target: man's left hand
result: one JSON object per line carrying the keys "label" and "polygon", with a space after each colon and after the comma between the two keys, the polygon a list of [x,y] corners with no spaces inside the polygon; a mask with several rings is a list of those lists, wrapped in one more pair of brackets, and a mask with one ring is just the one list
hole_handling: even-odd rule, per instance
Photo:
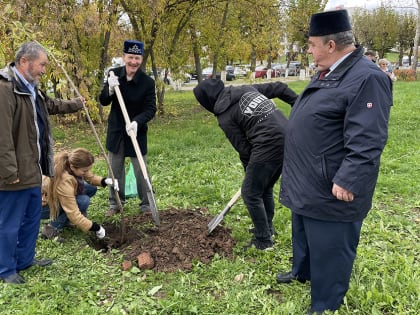
{"label": "man's left hand", "polygon": [[339,200],[344,200],[342,201],[350,202],[354,200],[354,194],[351,192],[341,187],[334,183],[333,186],[332,190],[332,194]]}

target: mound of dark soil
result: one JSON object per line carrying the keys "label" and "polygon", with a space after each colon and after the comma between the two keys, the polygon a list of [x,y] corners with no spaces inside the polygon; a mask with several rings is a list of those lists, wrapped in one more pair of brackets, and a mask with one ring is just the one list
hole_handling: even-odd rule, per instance
{"label": "mound of dark soil", "polygon": [[[124,218],[123,223],[103,223],[107,234],[106,241],[98,241],[91,238],[91,245],[96,249],[101,249],[105,251],[112,249],[120,250],[126,260],[136,263],[137,256],[145,252],[149,253],[154,261],[153,271],[170,272],[180,270],[191,270],[193,261],[200,261],[205,264],[209,263],[216,254],[231,259],[235,242],[231,235],[231,230],[220,225],[208,236],[207,226],[212,217],[208,213],[207,209],[202,208],[192,210],[171,208],[158,213],[161,223],[159,227],[154,225],[151,214],[141,214]],[[125,232],[121,233],[124,227]]]}

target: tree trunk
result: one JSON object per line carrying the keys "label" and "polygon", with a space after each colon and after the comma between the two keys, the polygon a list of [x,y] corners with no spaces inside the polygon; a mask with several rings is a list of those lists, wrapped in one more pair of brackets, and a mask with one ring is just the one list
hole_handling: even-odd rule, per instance
{"label": "tree trunk", "polygon": [[251,47],[250,66],[250,70],[254,72],[256,67],[256,57],[257,59],[256,47],[253,43]]}
{"label": "tree trunk", "polygon": [[195,68],[197,75],[197,80],[199,84],[202,80],[202,69],[200,61],[200,49],[199,42],[196,31],[195,27],[192,24],[190,27],[191,36],[193,51]]}
{"label": "tree trunk", "polygon": [[[111,34],[110,30],[107,30],[104,35],[103,47],[101,51],[100,61],[100,65],[98,73],[98,81],[102,84],[103,84],[102,79],[106,67],[106,63],[108,59],[108,49],[110,40],[110,36]],[[99,100],[99,94],[98,96],[98,102],[97,100],[98,108],[98,112],[101,122],[105,121],[104,120],[103,107],[100,103]]]}
{"label": "tree trunk", "polygon": [[[221,49],[224,47],[223,34],[226,25],[227,17],[229,6],[229,0],[227,0],[226,3],[219,31],[219,36],[217,37],[221,39],[220,43],[215,50],[213,62],[213,69],[212,78],[216,78],[217,67],[218,65],[218,61]],[[220,69],[223,70],[225,69]]]}

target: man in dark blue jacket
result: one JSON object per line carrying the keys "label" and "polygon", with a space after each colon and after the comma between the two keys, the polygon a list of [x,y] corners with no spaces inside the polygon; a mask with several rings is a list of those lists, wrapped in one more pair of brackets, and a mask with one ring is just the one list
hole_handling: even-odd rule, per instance
{"label": "man in dark blue jacket", "polygon": [[245,177],[241,189],[241,194],[254,225],[254,238],[249,245],[261,250],[271,249],[273,245],[272,237],[274,230],[272,221],[274,214],[274,207],[273,186],[280,177],[283,161],[284,138],[287,119],[276,107],[271,99],[276,97],[292,105],[298,96],[283,83],[279,82],[274,83],[225,87],[223,81],[210,79],[202,81],[194,90],[195,96],[201,105],[216,116],[220,126],[233,146],[238,152],[245,170]]}
{"label": "man in dark blue jacket", "polygon": [[309,33],[309,51],[319,71],[299,97],[292,110],[287,130],[284,164],[279,201],[292,210],[293,266],[291,272],[277,274],[278,283],[287,283],[293,280],[311,281],[311,312],[333,311],[339,308],[347,291],[358,244],[362,223],[370,208],[379,170],[380,157],[387,140],[389,115],[392,102],[392,82],[377,66],[363,56],[363,49],[355,46],[350,23],[346,9],[315,14],[311,18]]}

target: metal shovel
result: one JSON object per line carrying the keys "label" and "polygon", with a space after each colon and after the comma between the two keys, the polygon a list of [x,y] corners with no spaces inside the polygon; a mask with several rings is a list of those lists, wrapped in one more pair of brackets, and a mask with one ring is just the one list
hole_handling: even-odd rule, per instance
{"label": "metal shovel", "polygon": [[231,199],[221,213],[214,217],[208,224],[208,234],[210,234],[220,223],[223,219],[226,214],[228,213],[231,208],[240,197],[241,195],[241,189],[239,189]]}
{"label": "metal shovel", "polygon": [[[135,132],[132,130],[130,130],[129,135],[136,153],[137,158],[139,162],[142,173],[146,183],[147,189],[147,197],[149,201],[152,215],[155,225],[160,226],[160,221],[155,199],[152,186],[148,175],[145,163],[143,159],[141,151],[137,141]],[[115,86],[115,90],[125,121],[127,127],[131,122],[127,111],[125,105],[122,95],[120,91],[119,86]],[[115,76],[114,72],[110,70],[110,76]]]}

